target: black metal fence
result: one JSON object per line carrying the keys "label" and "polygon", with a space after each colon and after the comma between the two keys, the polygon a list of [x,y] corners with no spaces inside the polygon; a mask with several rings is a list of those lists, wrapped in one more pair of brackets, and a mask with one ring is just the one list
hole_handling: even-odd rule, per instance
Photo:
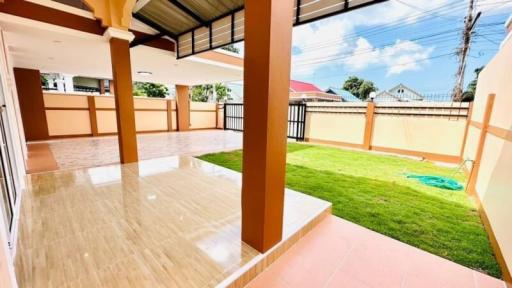
{"label": "black metal fence", "polygon": [[244,109],[243,104],[239,103],[225,103],[224,106],[224,130],[243,131],[243,117]]}
{"label": "black metal fence", "polygon": [[[287,134],[288,138],[294,139],[298,141],[303,141],[305,137],[306,115],[306,104],[289,104],[288,113],[288,132]],[[224,103],[224,129],[227,130],[239,131],[243,131],[244,108],[242,103]]]}
{"label": "black metal fence", "polygon": [[289,104],[288,113],[288,135],[287,133],[288,138],[294,139],[298,141],[303,141],[305,137],[306,111],[306,104]]}

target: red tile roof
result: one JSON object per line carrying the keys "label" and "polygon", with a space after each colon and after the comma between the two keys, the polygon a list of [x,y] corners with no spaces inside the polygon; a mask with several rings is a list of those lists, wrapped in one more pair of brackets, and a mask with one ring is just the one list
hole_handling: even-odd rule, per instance
{"label": "red tile roof", "polygon": [[290,88],[292,91],[293,92],[323,92],[323,91],[313,84],[299,81],[294,80],[290,80]]}

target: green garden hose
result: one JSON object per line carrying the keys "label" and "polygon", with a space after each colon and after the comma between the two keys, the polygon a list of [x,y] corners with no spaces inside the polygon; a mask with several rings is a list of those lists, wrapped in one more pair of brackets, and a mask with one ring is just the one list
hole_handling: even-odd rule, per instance
{"label": "green garden hose", "polygon": [[443,189],[450,190],[461,190],[463,189],[463,185],[459,184],[457,181],[450,178],[440,176],[418,175],[407,175],[407,179],[408,178],[418,179],[422,184]]}

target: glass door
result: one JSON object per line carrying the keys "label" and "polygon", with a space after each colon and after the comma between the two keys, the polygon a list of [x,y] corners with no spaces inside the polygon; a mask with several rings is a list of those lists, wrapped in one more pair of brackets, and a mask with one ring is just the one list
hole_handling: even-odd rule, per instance
{"label": "glass door", "polygon": [[12,163],[13,155],[13,151],[8,148],[12,147],[9,135],[6,130],[8,126],[7,112],[5,108],[5,98],[4,98],[1,75],[0,76],[0,187],[1,199],[0,203],[3,207],[2,211],[4,211],[3,216],[8,230],[11,234],[9,238],[11,240],[14,218],[18,195],[15,180],[15,170]]}

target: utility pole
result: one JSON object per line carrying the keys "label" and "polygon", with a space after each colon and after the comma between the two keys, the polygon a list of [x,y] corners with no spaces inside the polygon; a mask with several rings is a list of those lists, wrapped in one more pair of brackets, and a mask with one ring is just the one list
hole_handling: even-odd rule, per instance
{"label": "utility pole", "polygon": [[467,59],[469,53],[471,42],[473,28],[474,28],[477,21],[481,14],[480,12],[474,17],[475,4],[476,0],[468,0],[468,10],[467,14],[462,35],[461,46],[458,48],[456,53],[459,58],[459,65],[457,71],[455,75],[456,79],[455,86],[452,93],[452,99],[454,102],[458,102],[462,100],[463,93],[464,77]]}

